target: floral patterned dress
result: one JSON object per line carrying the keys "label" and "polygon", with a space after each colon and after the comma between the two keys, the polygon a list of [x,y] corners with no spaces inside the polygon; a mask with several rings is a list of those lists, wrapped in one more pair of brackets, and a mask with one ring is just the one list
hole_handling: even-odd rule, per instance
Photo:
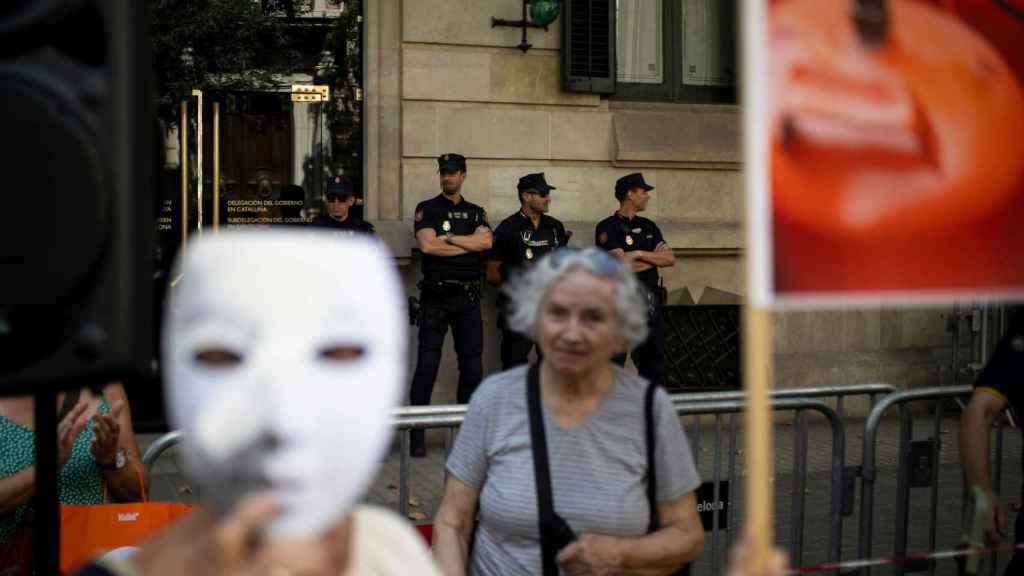
{"label": "floral patterned dress", "polygon": [[[71,455],[59,475],[58,482],[60,504],[98,504],[102,502],[102,476],[95,460],[90,451],[90,445],[94,436],[91,418],[89,423],[77,437]],[[5,478],[13,475],[35,463],[35,432],[0,415],[0,477]],[[15,533],[22,523],[29,505],[25,503],[12,513],[0,517],[0,543],[5,542]],[[98,414],[107,414],[110,410],[105,400],[101,399],[98,410]]]}

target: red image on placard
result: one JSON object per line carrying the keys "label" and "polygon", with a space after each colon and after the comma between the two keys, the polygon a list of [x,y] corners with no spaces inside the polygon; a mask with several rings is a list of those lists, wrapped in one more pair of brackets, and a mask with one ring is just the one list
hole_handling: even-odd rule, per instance
{"label": "red image on placard", "polygon": [[1024,0],[890,0],[883,2],[856,2],[849,0],[777,0],[767,6],[770,170],[774,292],[781,296],[907,293],[1024,292]]}

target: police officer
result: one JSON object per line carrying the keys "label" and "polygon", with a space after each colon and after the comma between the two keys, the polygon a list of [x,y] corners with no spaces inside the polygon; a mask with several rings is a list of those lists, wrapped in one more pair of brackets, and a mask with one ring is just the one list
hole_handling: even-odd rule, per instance
{"label": "police officer", "polygon": [[[964,469],[966,486],[977,486],[984,491],[992,508],[985,536],[987,545],[1000,545],[1006,536],[1010,536],[1007,514],[1008,507],[996,492],[989,470],[990,432],[993,423],[1009,407],[1018,420],[1024,413],[1024,311],[1018,311],[1012,318],[1007,330],[998,343],[993,354],[978,377],[969,403],[961,418],[960,445],[960,456]],[[1007,576],[1024,574],[1024,550],[1016,548],[1004,573]],[[1017,514],[1012,536],[1015,546],[1024,543],[1024,511]]]}
{"label": "police officer", "polygon": [[[631,266],[641,283],[646,289],[649,306],[649,334],[647,340],[631,352],[640,375],[657,385],[665,385],[664,320],[662,308],[664,301],[664,290],[660,285],[658,268],[674,266],[675,261],[674,254],[655,223],[637,214],[645,210],[653,187],[645,183],[642,173],[632,173],[618,179],[615,186],[615,196],[620,205],[618,212],[598,223],[595,233],[595,243]],[[622,365],[625,361],[625,354],[615,359]]]}
{"label": "police officer", "polygon": [[313,227],[330,229],[345,234],[374,234],[374,228],[371,224],[360,219],[351,214],[351,209],[355,202],[352,180],[344,176],[335,176],[327,185],[325,193],[327,213],[321,213],[309,223]]}
{"label": "police officer", "polygon": [[[410,392],[411,405],[428,405],[440,363],[443,342],[449,325],[452,329],[458,361],[459,374],[457,397],[458,403],[466,403],[482,379],[482,354],[483,332],[480,306],[481,280],[481,255],[492,247],[492,235],[484,209],[462,198],[461,191],[466,175],[466,159],[458,154],[444,154],[438,158],[441,194],[417,204],[414,225],[416,239],[421,250],[423,279],[420,284],[420,313],[417,363]],[[411,433],[411,454],[420,458],[425,455],[423,430]]]}
{"label": "police officer", "polygon": [[[567,244],[570,236],[560,221],[547,215],[550,203],[550,191],[557,189],[548,184],[543,173],[532,173],[520,178],[517,186],[521,209],[501,222],[494,232],[494,242],[487,268],[487,279],[490,284],[500,285],[525,266],[529,266],[547,252]],[[527,337],[509,329],[505,318],[508,298],[502,291],[498,298],[498,325],[501,331],[500,350],[503,371],[526,362],[534,343]]]}

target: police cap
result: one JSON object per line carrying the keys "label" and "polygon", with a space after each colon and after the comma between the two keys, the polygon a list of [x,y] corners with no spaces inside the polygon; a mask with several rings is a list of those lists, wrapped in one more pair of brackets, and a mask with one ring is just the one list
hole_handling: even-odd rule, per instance
{"label": "police cap", "polygon": [[446,153],[438,157],[438,169],[442,172],[449,172],[466,171],[466,158],[460,154],[454,153]]}
{"label": "police cap", "polygon": [[518,191],[535,190],[543,194],[555,189],[555,187],[550,185],[546,182],[544,173],[531,173],[520,178],[517,185]]}
{"label": "police cap", "polygon": [[635,188],[641,188],[647,191],[653,190],[655,188],[647,184],[644,179],[642,173],[637,172],[626,175],[618,179],[615,186],[615,197],[621,201],[629,191]]}
{"label": "police cap", "polygon": [[353,184],[352,179],[346,176],[335,176],[330,179],[327,185],[325,192],[325,196],[330,197],[334,197],[347,198],[353,194]]}

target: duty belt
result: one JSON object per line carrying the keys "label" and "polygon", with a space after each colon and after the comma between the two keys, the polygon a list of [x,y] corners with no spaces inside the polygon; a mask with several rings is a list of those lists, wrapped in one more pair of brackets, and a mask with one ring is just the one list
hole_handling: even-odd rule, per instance
{"label": "duty belt", "polygon": [[423,279],[418,286],[421,290],[425,288],[443,289],[446,288],[479,289],[481,285],[479,280],[467,280],[463,281],[457,280],[431,280]]}

